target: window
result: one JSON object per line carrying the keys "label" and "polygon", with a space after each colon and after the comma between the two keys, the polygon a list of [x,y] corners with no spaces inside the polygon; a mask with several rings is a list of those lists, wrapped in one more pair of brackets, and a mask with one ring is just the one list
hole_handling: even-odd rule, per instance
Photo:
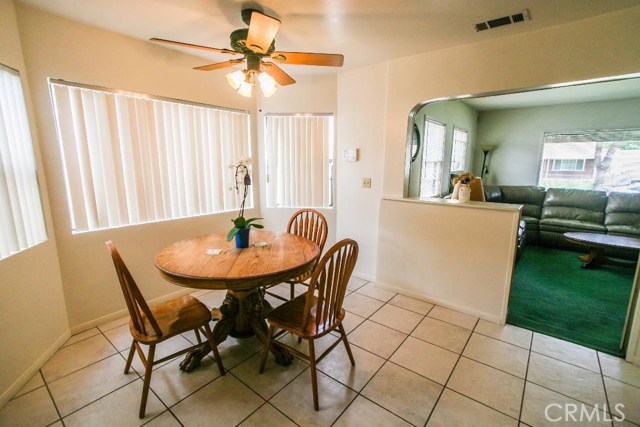
{"label": "window", "polygon": [[332,187],[334,138],[334,116],[330,114],[310,114],[280,115],[270,114],[265,116],[265,134],[267,165],[267,207],[329,207],[333,205]]}
{"label": "window", "polygon": [[19,74],[13,69],[0,65],[0,259],[6,258],[16,253],[45,241],[47,237],[36,173],[36,167],[26,107]]}
{"label": "window", "polygon": [[460,129],[454,127],[453,134],[453,144],[451,158],[451,162],[450,171],[464,171],[466,168],[466,162],[468,143],[468,132],[464,130]]}
{"label": "window", "polygon": [[640,129],[621,129],[623,130],[587,131],[581,131],[562,133],[554,133],[548,132],[544,134],[542,159],[540,165],[538,185],[548,188],[553,187],[604,190],[609,191],[639,191],[640,171]]}
{"label": "window", "polygon": [[443,168],[444,150],[446,129],[444,125],[440,123],[426,119],[425,122],[423,161],[420,188],[420,197],[432,197],[441,194]]}
{"label": "window", "polygon": [[552,171],[584,171],[585,159],[553,159],[552,167]]}
{"label": "window", "polygon": [[240,158],[250,156],[249,113],[205,105],[68,83],[51,79],[50,84],[60,147],[64,164],[67,193],[73,232],[82,232],[208,214],[236,209],[240,204],[235,192],[229,190],[234,179],[228,165],[237,163]]}

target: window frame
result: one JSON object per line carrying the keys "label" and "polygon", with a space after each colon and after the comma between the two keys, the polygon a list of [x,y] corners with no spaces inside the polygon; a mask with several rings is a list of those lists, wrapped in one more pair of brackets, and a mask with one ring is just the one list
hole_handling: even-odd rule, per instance
{"label": "window frame", "polygon": [[[265,113],[263,119],[264,133],[265,173],[266,207],[270,209],[299,209],[303,208],[324,209],[333,209],[335,204],[335,171],[336,149],[336,113]],[[330,140],[326,142],[325,148],[327,155],[325,169],[327,181],[322,184],[322,191],[328,191],[328,194],[324,195],[322,204],[314,203],[300,203],[294,200],[287,203],[279,203],[283,199],[287,200],[296,199],[295,195],[280,193],[282,187],[278,182],[278,177],[286,172],[279,171],[278,157],[274,160],[270,152],[277,150],[271,145],[269,122],[270,118],[324,118],[329,118],[327,137]],[[290,170],[287,174],[293,174]],[[294,129],[289,129],[290,133]],[[306,146],[305,150],[310,149]]]}
{"label": "window frame", "polygon": [[[231,189],[234,179],[228,164],[236,163],[243,157],[250,158],[252,149],[251,128],[251,119],[249,111],[218,106],[162,96],[151,95],[56,79],[48,78],[49,88],[56,127],[58,144],[61,155],[72,233],[75,234],[182,219],[234,211],[240,208],[240,199]],[[61,132],[54,90],[54,86],[64,86],[74,89],[95,91],[114,98],[114,103],[118,102],[117,96],[125,97],[123,103],[134,102],[127,108],[134,109],[138,107],[137,101],[142,102],[143,107],[154,111],[148,115],[157,113],[154,109],[157,104],[159,109],[170,108],[169,113],[165,110],[160,111],[167,123],[157,123],[161,114],[146,121],[128,118],[125,123],[125,127],[138,129],[130,123],[141,124],[148,129],[153,129],[155,133],[146,140],[138,133],[135,145],[132,139],[129,146],[120,140],[120,127],[115,128],[117,134],[112,145],[120,144],[115,149],[121,163],[114,162],[123,170],[127,168],[127,162],[137,161],[136,165],[155,162],[150,166],[165,174],[150,186],[155,188],[159,185],[167,192],[171,186],[170,196],[163,195],[154,189],[142,188],[139,177],[129,189],[122,190],[126,195],[127,201],[120,201],[119,210],[126,210],[129,214],[129,221],[116,224],[100,224],[95,226],[84,220],[79,227],[75,217],[80,208],[74,208],[72,198],[78,199],[77,191],[72,190],[69,178],[69,172],[65,150],[71,150],[70,146],[76,142],[63,142]],[[222,154],[214,154],[215,150],[224,150],[215,145],[221,138],[217,134],[213,144],[208,144],[207,135],[202,128],[192,127],[187,131],[189,138],[184,137],[182,125],[190,125],[189,117],[204,114],[210,111],[243,115],[242,133],[245,137],[240,144],[244,144],[240,153],[232,158],[227,158]],[[157,209],[149,208],[148,203],[167,203],[158,200],[173,197],[169,203],[171,208],[164,207],[165,214],[157,214]],[[176,182],[176,176],[192,185],[191,194],[184,190],[176,190],[182,181]],[[178,161],[173,158],[175,151],[189,162],[177,165]],[[202,150],[209,150],[210,155],[218,159],[219,164],[213,164],[213,160],[207,158]],[[247,208],[253,208],[253,190],[247,200]],[[136,210],[136,206],[145,213],[138,218],[130,213]],[[138,200],[134,206],[129,205],[129,199],[139,199],[142,195],[146,202]],[[217,186],[204,178],[217,175]],[[203,204],[211,206],[222,203],[224,207],[220,209],[215,207],[202,209]],[[140,159],[126,157],[129,153],[124,154],[123,150],[129,150]],[[154,153],[154,159],[144,158],[147,153]],[[178,169],[161,169],[168,164]],[[197,160],[193,158],[195,152],[200,156]],[[193,205],[197,206],[197,212],[193,213]],[[149,196],[149,191],[157,193],[153,196]],[[143,174],[138,169],[134,168],[137,174]],[[89,150],[87,142],[83,149]],[[221,133],[225,133],[218,128],[213,128]],[[148,198],[153,198],[154,202],[149,202]],[[180,119],[174,120],[175,116],[180,116]],[[207,166],[212,167],[205,173]],[[185,175],[188,170],[194,172]],[[120,193],[119,200],[124,197]],[[164,160],[168,163],[159,163]],[[168,113],[170,118],[166,119]]]}
{"label": "window frame", "polygon": [[[425,117],[423,129],[423,155],[420,182],[420,197],[437,197],[442,194],[442,187],[444,171],[444,165],[446,144],[447,128],[446,124],[430,118]],[[429,153],[429,123],[442,129],[442,142],[438,141],[440,144],[439,150],[440,160],[428,162],[427,158]],[[439,170],[434,171],[435,180],[428,180],[435,182],[432,186],[436,192],[428,195],[423,193],[426,172],[427,168],[427,163],[439,164]]]}
{"label": "window frame", "polygon": [[[0,100],[7,107],[6,111],[0,104],[0,122],[9,124],[4,129],[0,143],[0,178],[5,182],[1,188],[3,196],[0,218],[1,235],[0,260],[3,260],[48,241],[48,235],[43,204],[30,119],[20,71],[0,63],[0,74],[4,82],[6,72],[13,94],[4,94]],[[3,141],[7,142],[6,146],[2,147]]]}
{"label": "window frame", "polygon": [[[467,165],[467,160],[469,148],[469,131],[460,127],[454,125],[452,135],[452,145],[450,161],[450,173],[460,171],[466,171]],[[456,153],[456,148],[457,142],[461,142],[463,149],[463,155],[461,156],[461,160],[462,166],[457,168],[453,167],[455,161],[454,156]],[[464,141],[456,139],[456,135],[459,133],[466,135],[466,139]]]}

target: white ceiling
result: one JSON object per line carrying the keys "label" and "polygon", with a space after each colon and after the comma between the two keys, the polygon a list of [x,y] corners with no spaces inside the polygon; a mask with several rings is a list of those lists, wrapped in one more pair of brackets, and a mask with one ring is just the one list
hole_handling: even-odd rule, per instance
{"label": "white ceiling", "polygon": [[[58,15],[143,40],[156,37],[222,48],[229,48],[229,35],[234,29],[246,27],[240,16],[240,11],[247,7],[254,7],[281,20],[282,25],[276,37],[276,50],[343,54],[345,58],[343,69],[351,69],[400,57],[532,31],[640,5],[640,0],[263,0],[256,2],[233,0],[19,0]],[[477,33],[473,26],[479,22],[517,13],[527,8],[532,20]],[[332,67],[282,66],[290,74],[325,73],[340,71]],[[208,54],[189,49],[177,48],[205,58],[194,61],[194,66],[226,60],[230,58],[223,54]]]}

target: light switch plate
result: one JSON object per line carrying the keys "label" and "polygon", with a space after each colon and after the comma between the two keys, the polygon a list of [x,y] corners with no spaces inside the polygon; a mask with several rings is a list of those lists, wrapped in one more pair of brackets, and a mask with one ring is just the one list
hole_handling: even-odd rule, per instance
{"label": "light switch plate", "polygon": [[363,178],[362,181],[362,187],[365,188],[371,188],[371,178]]}
{"label": "light switch plate", "polygon": [[358,148],[346,148],[344,151],[344,155],[345,161],[350,162],[354,162],[358,160]]}

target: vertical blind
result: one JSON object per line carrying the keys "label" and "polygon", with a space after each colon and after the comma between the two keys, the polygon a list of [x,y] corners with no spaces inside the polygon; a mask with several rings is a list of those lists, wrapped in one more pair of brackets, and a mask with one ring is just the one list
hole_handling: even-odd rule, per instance
{"label": "vertical blind", "polygon": [[332,207],[332,177],[334,134],[334,115],[306,115],[267,115],[265,122],[265,136],[267,155],[267,172],[268,176],[267,203],[269,207]]}
{"label": "vertical blind", "polygon": [[13,254],[47,240],[39,189],[36,176],[36,167],[26,107],[19,74],[15,71],[0,65],[0,260]]}
{"label": "vertical blind", "polygon": [[65,169],[68,200],[73,231],[81,232],[213,213],[239,208],[239,202],[235,192],[229,191],[234,179],[228,165],[237,163],[240,158],[250,156],[249,113],[138,95],[83,87],[51,80],[50,87],[55,113],[59,142]]}

